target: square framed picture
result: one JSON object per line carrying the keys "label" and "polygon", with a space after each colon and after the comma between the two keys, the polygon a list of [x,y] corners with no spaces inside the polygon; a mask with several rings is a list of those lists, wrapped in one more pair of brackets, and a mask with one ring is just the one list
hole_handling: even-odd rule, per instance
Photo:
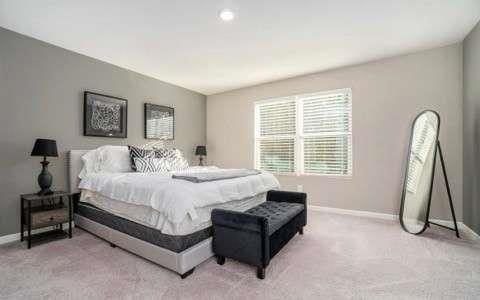
{"label": "square framed picture", "polygon": [[128,101],[125,99],[86,91],[84,94],[84,136],[91,136],[104,137],[127,138],[127,117]]}
{"label": "square framed picture", "polygon": [[144,135],[145,139],[170,140],[174,140],[174,108],[154,104],[146,103],[144,105],[144,117],[145,121],[144,128]]}

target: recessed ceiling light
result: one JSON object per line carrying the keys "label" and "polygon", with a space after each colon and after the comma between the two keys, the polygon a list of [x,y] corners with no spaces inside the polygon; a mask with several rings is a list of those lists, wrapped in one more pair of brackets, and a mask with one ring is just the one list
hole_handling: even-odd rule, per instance
{"label": "recessed ceiling light", "polygon": [[231,10],[227,9],[223,9],[219,14],[219,18],[224,21],[228,22],[234,19],[235,15],[234,14]]}

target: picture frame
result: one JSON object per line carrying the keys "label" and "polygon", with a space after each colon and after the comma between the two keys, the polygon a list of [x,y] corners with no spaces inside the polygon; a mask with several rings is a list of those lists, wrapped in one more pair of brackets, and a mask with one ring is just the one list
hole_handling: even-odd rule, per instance
{"label": "picture frame", "polygon": [[122,98],[86,91],[84,93],[84,118],[83,122],[84,136],[106,137],[119,138],[127,138],[128,118],[128,100]]}
{"label": "picture frame", "polygon": [[150,103],[144,103],[144,138],[154,140],[174,140],[175,128],[175,113],[174,108]]}

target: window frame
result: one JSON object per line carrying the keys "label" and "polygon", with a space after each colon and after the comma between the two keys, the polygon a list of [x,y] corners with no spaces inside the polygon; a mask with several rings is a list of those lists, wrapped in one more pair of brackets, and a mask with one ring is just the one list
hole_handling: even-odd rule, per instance
{"label": "window frame", "polygon": [[[259,100],[254,102],[254,169],[260,169],[260,156],[259,141],[263,139],[269,139],[281,137],[288,138],[293,138],[294,142],[294,172],[271,172],[274,174],[288,176],[318,176],[336,178],[352,178],[354,165],[353,160],[353,97],[351,88],[338,89],[311,93],[297,94],[289,96]],[[305,173],[304,166],[304,139],[310,137],[318,137],[326,134],[311,133],[305,134],[303,131],[303,99],[305,98],[325,95],[339,93],[348,94],[350,99],[349,120],[349,132],[343,133],[349,137],[349,148],[350,150],[348,154],[349,174],[331,174]],[[260,137],[260,122],[259,105],[285,102],[294,100],[296,109],[295,116],[295,135],[279,135],[272,137]]]}

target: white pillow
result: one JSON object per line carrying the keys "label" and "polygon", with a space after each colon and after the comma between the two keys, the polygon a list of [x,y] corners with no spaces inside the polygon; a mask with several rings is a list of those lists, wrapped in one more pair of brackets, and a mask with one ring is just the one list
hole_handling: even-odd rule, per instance
{"label": "white pillow", "polygon": [[99,162],[98,153],[98,148],[89,151],[81,157],[83,164],[82,170],[81,171],[78,176],[81,180],[82,179],[86,177],[90,174],[93,173],[97,173],[99,168],[99,165],[98,160]]}
{"label": "white pillow", "polygon": [[131,164],[128,147],[124,146],[102,146],[87,152],[87,153],[82,156],[83,167],[78,177],[82,179],[90,174],[97,173],[118,173],[131,172]]}
{"label": "white pillow", "polygon": [[131,166],[131,161],[129,151],[127,146],[103,146],[99,148],[99,172],[110,173],[123,173],[132,171]]}
{"label": "white pillow", "polygon": [[133,159],[136,167],[136,171],[139,172],[145,173],[150,172],[167,172],[170,170],[170,166],[169,162],[165,159],[163,158],[141,157],[137,157]]}
{"label": "white pillow", "polygon": [[175,158],[173,163],[174,165],[172,168],[172,170],[184,170],[188,168],[189,167],[189,163],[188,162],[183,155],[183,154],[179,149],[175,149]]}

